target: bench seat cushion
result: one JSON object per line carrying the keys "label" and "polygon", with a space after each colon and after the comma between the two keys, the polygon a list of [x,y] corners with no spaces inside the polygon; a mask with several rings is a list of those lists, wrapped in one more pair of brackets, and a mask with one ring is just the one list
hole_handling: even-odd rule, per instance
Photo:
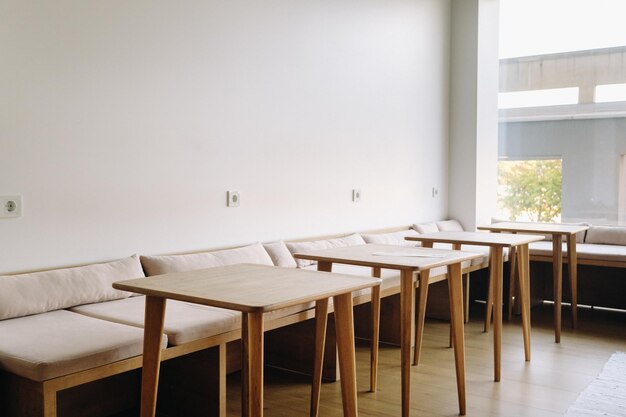
{"label": "bench seat cushion", "polygon": [[[35,381],[43,381],[104,365],[136,356],[141,355],[143,347],[143,330],[133,327],[96,319],[64,310],[57,311],[0,321],[0,367],[10,372]],[[164,336],[163,347],[167,340]]]}
{"label": "bench seat cushion", "polygon": [[[167,336],[169,345],[178,345],[227,332],[241,328],[241,313],[236,311],[174,300],[167,300],[164,327],[164,332]],[[144,327],[145,296],[75,307],[71,309],[72,312],[99,319],[140,328]],[[313,302],[288,308],[265,313],[266,320],[278,318],[299,312],[313,307]]]}
{"label": "bench seat cushion", "polygon": [[[576,245],[576,249],[578,261],[591,260],[626,262],[626,246],[617,245],[595,244],[582,243]],[[552,256],[552,242],[548,242],[540,241],[529,244],[531,256]],[[563,257],[567,259],[566,244],[563,244]]]}

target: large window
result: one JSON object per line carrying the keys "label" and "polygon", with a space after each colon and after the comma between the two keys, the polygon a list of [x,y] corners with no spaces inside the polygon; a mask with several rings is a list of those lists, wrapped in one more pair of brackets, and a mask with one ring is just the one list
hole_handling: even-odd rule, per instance
{"label": "large window", "polygon": [[554,221],[573,222],[586,221],[596,224],[626,224],[626,138],[626,25],[622,22],[626,12],[626,0],[500,0],[500,54],[499,139],[498,149],[499,167],[499,216],[513,220]]}

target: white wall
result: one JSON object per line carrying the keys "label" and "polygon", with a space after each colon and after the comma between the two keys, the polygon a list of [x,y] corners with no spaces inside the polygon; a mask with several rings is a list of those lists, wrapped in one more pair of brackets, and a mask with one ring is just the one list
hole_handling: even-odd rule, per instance
{"label": "white wall", "polygon": [[449,217],[459,219],[466,229],[474,229],[477,225],[489,223],[490,217],[495,215],[496,209],[497,165],[497,123],[498,119],[497,106],[498,78],[498,24],[499,0],[453,0],[451,17],[452,25],[451,57],[450,164]]}
{"label": "white wall", "polygon": [[[225,1],[72,1],[38,2],[5,0],[0,21],[0,194],[23,194],[24,217],[0,220],[0,271],[7,272],[118,258],[134,253],[178,252],[263,240],[298,237],[396,225],[441,218],[447,213],[447,160],[450,3],[442,0]],[[242,192],[242,207],[226,208],[225,193],[230,188]],[[362,188],[364,200],[356,205],[350,201],[352,188]],[[439,198],[431,198],[431,186],[439,187]]]}

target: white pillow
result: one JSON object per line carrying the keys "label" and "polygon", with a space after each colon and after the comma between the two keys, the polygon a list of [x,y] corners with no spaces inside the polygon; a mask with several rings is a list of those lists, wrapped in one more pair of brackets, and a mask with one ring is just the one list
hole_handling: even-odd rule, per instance
{"label": "white pillow", "polygon": [[297,264],[286,245],[281,239],[280,241],[265,243],[263,245],[273,262],[275,266],[285,267],[296,268]]}
{"label": "white pillow", "polygon": [[405,230],[394,232],[374,234],[361,234],[362,238],[366,243],[381,244],[385,244],[407,246],[417,246],[421,244],[415,241],[411,241],[405,240],[405,237],[410,236],[417,236],[420,234],[418,232],[412,229],[407,229],[409,230]]}
{"label": "white pillow", "polygon": [[137,255],[127,258],[111,262],[78,267],[7,276],[0,276],[0,320],[42,313],[72,307],[79,305],[115,300],[129,297],[132,293],[113,289],[112,284],[117,281],[145,277]]}
{"label": "white pillow", "polygon": [[268,265],[274,265],[268,253],[260,243],[257,243],[247,246],[231,249],[191,254],[154,256],[141,256],[141,263],[147,276],[158,275],[176,272],[181,272],[200,269],[222,266],[244,263],[248,263]]}
{"label": "white pillow", "polygon": [[[286,246],[287,246],[292,255],[301,252],[326,249],[336,247],[352,246],[366,244],[360,234],[354,234],[347,237],[323,240],[306,242],[286,242]],[[296,259],[296,261],[298,268],[302,268],[318,263],[310,260]]]}
{"label": "white pillow", "polygon": [[433,222],[428,222],[426,223],[414,224],[413,227],[419,234],[434,233],[439,232],[439,229],[437,225]]}
{"label": "white pillow", "polygon": [[438,226],[439,231],[464,231],[463,226],[456,220],[446,220],[444,221],[440,221],[436,222],[437,228]]}

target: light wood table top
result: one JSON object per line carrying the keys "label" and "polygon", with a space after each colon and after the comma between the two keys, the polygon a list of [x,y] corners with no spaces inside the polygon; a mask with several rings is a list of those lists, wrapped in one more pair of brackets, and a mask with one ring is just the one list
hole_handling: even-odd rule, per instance
{"label": "light wood table top", "polygon": [[543,240],[544,236],[531,235],[491,233],[464,231],[445,231],[441,232],[429,233],[405,237],[406,240],[413,241],[448,243],[455,243],[475,245],[511,247],[526,244],[537,241]]}
{"label": "light wood table top", "polygon": [[296,253],[294,257],[301,259],[374,267],[389,269],[407,269],[419,271],[469,260],[483,256],[477,253],[456,251],[452,250],[377,244],[367,244],[345,247],[334,248]]}
{"label": "light wood table top", "polygon": [[505,232],[541,233],[544,234],[558,234],[571,235],[589,229],[589,226],[581,225],[575,225],[552,223],[501,222],[500,222],[489,225],[476,227],[480,230],[485,230]]}
{"label": "light wood table top", "polygon": [[236,265],[169,274],[116,282],[112,286],[117,289],[149,295],[246,312],[266,312],[344,293],[374,286],[380,283],[380,279],[350,275],[322,273],[316,271],[251,264]]}

